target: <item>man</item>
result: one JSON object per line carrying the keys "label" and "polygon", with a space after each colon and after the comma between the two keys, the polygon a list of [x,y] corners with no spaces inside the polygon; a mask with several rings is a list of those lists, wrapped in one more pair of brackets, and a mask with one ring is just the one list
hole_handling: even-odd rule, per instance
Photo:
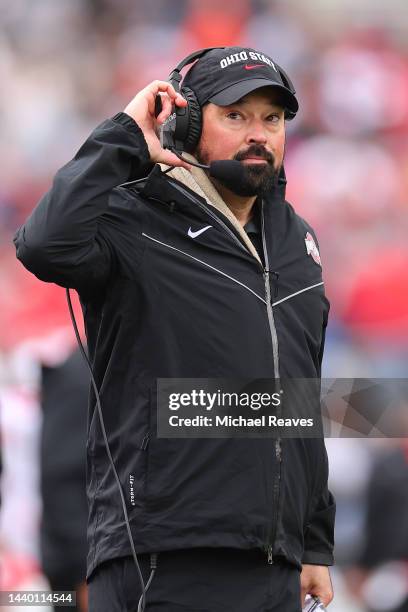
{"label": "man", "polygon": [[[133,538],[145,582],[149,574],[149,553],[157,553],[157,568],[146,596],[146,609],[173,611],[295,612],[301,609],[301,592],[318,595],[326,605],[333,598],[328,566],[332,564],[334,501],[327,488],[328,464],[323,439],[167,439],[156,436],[156,383],[158,378],[210,378],[261,379],[285,377],[319,378],[328,310],[321,277],[320,259],[313,232],[284,199],[284,170],[285,117],[296,114],[298,102],[271,58],[253,50],[234,47],[206,51],[187,73],[179,94],[169,82],[155,81],[139,92],[123,111],[99,125],[71,161],[58,172],[52,186],[15,237],[18,258],[40,279],[77,289],[83,306],[90,356],[112,455],[125,496]],[[108,459],[93,395],[91,396],[88,440],[89,555],[87,560],[90,611],[136,610],[142,590],[132,557],[113,470]],[[190,92],[196,96],[194,135],[188,146],[199,161],[238,160],[240,173],[212,176],[178,157],[176,152],[163,149],[156,133],[173,116],[173,110],[194,106]],[[149,172],[146,181],[125,185]],[[161,97],[161,110],[156,119],[157,97]]]}

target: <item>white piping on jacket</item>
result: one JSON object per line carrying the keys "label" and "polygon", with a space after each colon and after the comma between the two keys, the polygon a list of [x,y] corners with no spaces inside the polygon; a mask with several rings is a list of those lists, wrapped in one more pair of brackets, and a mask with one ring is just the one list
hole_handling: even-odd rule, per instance
{"label": "white piping on jacket", "polygon": [[[177,248],[167,244],[146,234],[147,233],[142,232],[142,235],[150,240],[162,245],[168,248],[176,251],[192,259],[213,270],[229,279],[243,287],[252,293],[256,297],[266,305],[266,300],[260,296],[249,287],[243,283],[222,271],[199,259]],[[311,289],[315,288],[324,284],[323,281],[310,286],[309,286],[287,296],[277,301],[272,303],[272,307],[276,306],[287,300],[300,294]]]}
{"label": "white piping on jacket", "polygon": [[304,292],[324,284],[324,282],[323,281],[310,286],[309,286],[289,295],[277,301],[272,303],[272,306],[276,306],[281,303]]}
{"label": "white piping on jacket", "polygon": [[251,292],[251,293],[265,304],[266,304],[266,301],[249,287],[238,280],[230,276],[222,271],[199,259],[177,248],[160,241],[150,236],[143,232],[142,231],[142,235],[151,240],[166,247],[176,251],[198,262],[207,267],[228,278],[246,289]]}

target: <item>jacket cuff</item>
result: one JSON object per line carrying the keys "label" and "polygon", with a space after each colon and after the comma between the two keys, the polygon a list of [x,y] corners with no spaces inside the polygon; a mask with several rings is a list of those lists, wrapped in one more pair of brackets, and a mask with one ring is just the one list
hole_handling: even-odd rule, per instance
{"label": "jacket cuff", "polygon": [[302,564],[309,564],[316,565],[329,566],[334,565],[334,556],[328,553],[324,553],[313,551],[304,551],[302,558]]}
{"label": "jacket cuff", "polygon": [[[150,165],[151,165],[149,149],[143,132],[134,119],[124,112],[120,112],[111,117],[110,121],[120,125],[129,133],[136,137],[138,141],[140,159],[143,169],[147,172],[151,170]],[[139,167],[134,169],[133,175],[139,175],[140,171]]]}
{"label": "jacket cuff", "polygon": [[116,123],[117,123],[139,135],[144,136],[142,131],[136,122],[131,116],[124,112],[119,112],[110,119]]}

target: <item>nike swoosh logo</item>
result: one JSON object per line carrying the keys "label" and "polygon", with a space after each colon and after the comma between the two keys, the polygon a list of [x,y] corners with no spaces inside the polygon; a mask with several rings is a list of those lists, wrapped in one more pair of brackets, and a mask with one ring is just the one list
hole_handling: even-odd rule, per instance
{"label": "nike swoosh logo", "polygon": [[188,231],[188,236],[192,237],[190,238],[195,238],[213,226],[209,225],[194,232],[193,231],[192,232],[191,225]]}
{"label": "nike swoosh logo", "polygon": [[256,64],[254,65],[246,65],[243,67],[247,70],[249,70],[259,67],[263,67],[267,65],[265,64]]}

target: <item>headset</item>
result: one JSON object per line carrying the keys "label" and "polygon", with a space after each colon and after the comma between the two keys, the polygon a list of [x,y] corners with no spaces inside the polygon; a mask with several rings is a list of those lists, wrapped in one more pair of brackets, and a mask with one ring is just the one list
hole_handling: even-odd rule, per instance
{"label": "headset", "polygon": [[[180,85],[182,79],[181,70],[185,67],[193,63],[210,51],[218,49],[225,49],[228,47],[208,47],[192,53],[182,60],[170,74],[167,81],[174,87],[175,91],[181,94],[187,100],[187,106],[183,107],[173,107],[170,117],[165,121],[160,130],[160,140],[163,148],[167,148],[175,152],[179,152],[184,151],[190,153],[194,152],[199,142],[202,129],[202,109],[193,90],[186,86]],[[294,86],[288,75],[279,65],[273,62],[285,87],[287,87],[294,96],[296,92]],[[156,102],[155,113],[157,117],[161,110],[161,103],[160,96],[156,96]],[[285,109],[285,119],[291,120],[296,116],[295,112]]]}

